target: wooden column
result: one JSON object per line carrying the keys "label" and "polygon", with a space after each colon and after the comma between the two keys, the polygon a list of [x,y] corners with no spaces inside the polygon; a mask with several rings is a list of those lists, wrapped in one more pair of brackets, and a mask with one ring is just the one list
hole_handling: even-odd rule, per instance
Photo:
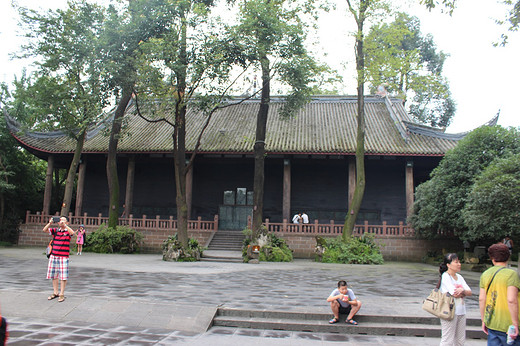
{"label": "wooden column", "polygon": [[347,209],[350,208],[351,203],[353,199],[355,189],[356,185],[356,170],[355,157],[351,155],[348,159],[348,204]]}
{"label": "wooden column", "polygon": [[86,166],[87,162],[81,162],[79,166],[78,178],[77,183],[76,203],[75,210],[75,216],[80,217],[82,213],[82,208],[84,191],[85,177]]}
{"label": "wooden column", "polygon": [[407,161],[406,164],[405,174],[406,198],[406,202],[407,218],[410,216],[413,210],[414,194],[414,190],[413,167],[413,161]]}
{"label": "wooden column", "polygon": [[126,219],[132,214],[133,200],[134,185],[135,167],[135,156],[130,156],[129,158],[127,170],[126,188],[125,199],[125,206],[124,211]]}
{"label": "wooden column", "polygon": [[[193,164],[188,172],[187,171],[186,178],[186,193],[187,213],[187,217],[189,221],[191,217],[192,202],[193,184],[193,174],[194,166]],[[187,159],[186,164],[190,163]]]}
{"label": "wooden column", "polygon": [[282,217],[289,222],[291,221],[291,214],[290,216],[291,208],[291,164],[289,159],[284,159],[283,176],[283,198],[282,213]]}
{"label": "wooden column", "polygon": [[48,165],[46,174],[45,187],[44,194],[43,207],[42,211],[44,215],[49,215],[50,213],[50,208],[52,192],[53,179],[54,163],[54,155],[53,157],[52,155],[48,157]]}

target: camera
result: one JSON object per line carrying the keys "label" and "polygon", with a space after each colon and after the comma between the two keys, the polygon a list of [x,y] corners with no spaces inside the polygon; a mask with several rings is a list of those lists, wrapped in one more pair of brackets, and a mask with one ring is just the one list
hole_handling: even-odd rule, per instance
{"label": "camera", "polygon": [[60,216],[53,216],[52,219],[54,223],[58,223],[60,220]]}

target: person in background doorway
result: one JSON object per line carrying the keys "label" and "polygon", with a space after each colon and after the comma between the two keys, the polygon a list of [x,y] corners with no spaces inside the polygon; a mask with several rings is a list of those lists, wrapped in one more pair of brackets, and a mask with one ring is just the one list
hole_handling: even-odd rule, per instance
{"label": "person in background doorway", "polygon": [[298,213],[294,215],[292,219],[292,223],[297,224],[301,223],[301,213]]}
{"label": "person in background doorway", "polygon": [[308,224],[309,222],[309,218],[308,216],[304,211],[301,215],[302,223],[304,224]]}

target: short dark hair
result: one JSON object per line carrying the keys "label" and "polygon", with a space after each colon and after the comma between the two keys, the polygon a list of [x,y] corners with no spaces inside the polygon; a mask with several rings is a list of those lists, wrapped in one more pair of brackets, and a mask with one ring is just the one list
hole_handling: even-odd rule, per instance
{"label": "short dark hair", "polygon": [[344,280],[340,280],[338,283],[338,289],[339,287],[348,286],[346,281]]}
{"label": "short dark hair", "polygon": [[510,256],[509,248],[505,244],[501,243],[491,245],[488,249],[488,254],[491,259],[497,262],[507,262]]}

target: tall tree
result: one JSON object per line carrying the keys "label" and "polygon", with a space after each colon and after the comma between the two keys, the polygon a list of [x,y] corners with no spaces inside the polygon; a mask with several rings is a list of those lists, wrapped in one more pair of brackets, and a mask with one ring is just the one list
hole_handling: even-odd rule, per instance
{"label": "tall tree", "polygon": [[[159,122],[172,128],[172,133],[176,195],[177,221],[177,238],[186,250],[188,246],[188,208],[186,190],[186,176],[192,168],[193,162],[203,135],[215,111],[233,104],[225,102],[228,92],[232,90],[234,81],[229,78],[229,74],[235,64],[245,69],[246,65],[242,52],[230,36],[228,27],[217,18],[210,17],[212,2],[200,2],[185,0],[176,3],[172,10],[175,15],[172,19],[172,23],[162,37],[141,45],[142,52],[138,73],[138,81],[136,89],[138,112],[142,117],[151,122]],[[207,117],[189,160],[186,154],[186,134],[189,123],[187,116],[190,111],[202,111]]]}
{"label": "tall tree", "polygon": [[382,11],[388,11],[388,7],[383,1],[371,0],[359,0],[358,2],[347,0],[349,13],[354,17],[357,27],[355,38],[356,41],[355,48],[357,79],[357,114],[356,161],[356,184],[353,197],[345,220],[342,236],[344,240],[350,238],[354,229],[355,223],[360,210],[364,194],[366,181],[364,161],[365,153],[365,122],[364,99],[364,86],[366,81],[365,60],[365,51],[364,46],[365,42],[364,33],[364,26],[367,20],[377,15]]}
{"label": "tall tree", "polygon": [[308,2],[302,2],[262,0],[249,0],[239,4],[240,10],[239,18],[240,22],[236,30],[236,34],[240,39],[247,52],[248,59],[255,64],[261,75],[261,96],[259,109],[257,115],[254,149],[254,157],[255,161],[254,174],[253,218],[253,239],[256,239],[261,229],[263,216],[264,172],[266,129],[271,93],[271,84],[273,80],[277,80],[289,86],[291,90],[282,111],[282,116],[289,116],[309,100],[312,89],[311,84],[319,71],[323,71],[324,67],[317,64],[304,47],[304,42],[306,35],[306,24],[299,18],[306,14],[315,15],[314,3]]}
{"label": "tall tree", "polygon": [[366,52],[367,78],[371,84],[370,89],[373,94],[379,86],[384,85],[388,92],[395,94],[406,101],[410,114],[417,120],[435,127],[447,127],[455,112],[455,103],[452,98],[447,80],[442,75],[443,65],[447,55],[443,51],[437,52],[435,44],[431,35],[422,36],[419,19],[404,13],[397,13],[393,22],[380,24],[372,26],[366,38]]}
{"label": "tall tree", "polygon": [[[29,85],[26,92],[32,96],[25,99],[29,105],[24,106],[24,113],[31,109],[30,122],[24,122],[33,128],[37,126],[49,130],[61,129],[77,143],[72,161],[68,170],[61,210],[61,215],[67,215],[70,209],[75,179],[88,126],[92,124],[101,113],[109,99],[102,79],[103,72],[99,48],[99,37],[103,26],[104,16],[103,9],[96,5],[90,4],[82,0],[70,1],[66,10],[50,10],[44,13],[25,8],[18,8],[29,43],[22,47],[23,52],[22,57],[34,57],[38,59],[37,68],[33,78],[34,82]],[[27,114],[19,114],[16,109],[13,115],[22,120]]]}
{"label": "tall tree", "polygon": [[117,99],[117,104],[110,134],[106,168],[109,191],[109,213],[108,227],[116,227],[119,215],[119,181],[117,173],[117,149],[125,112],[132,98],[137,77],[137,60],[140,53],[140,44],[162,35],[175,15],[171,10],[173,4],[167,0],[129,0],[127,5],[121,9],[114,6],[108,7],[108,18],[104,27],[102,56],[105,57],[110,85]]}

